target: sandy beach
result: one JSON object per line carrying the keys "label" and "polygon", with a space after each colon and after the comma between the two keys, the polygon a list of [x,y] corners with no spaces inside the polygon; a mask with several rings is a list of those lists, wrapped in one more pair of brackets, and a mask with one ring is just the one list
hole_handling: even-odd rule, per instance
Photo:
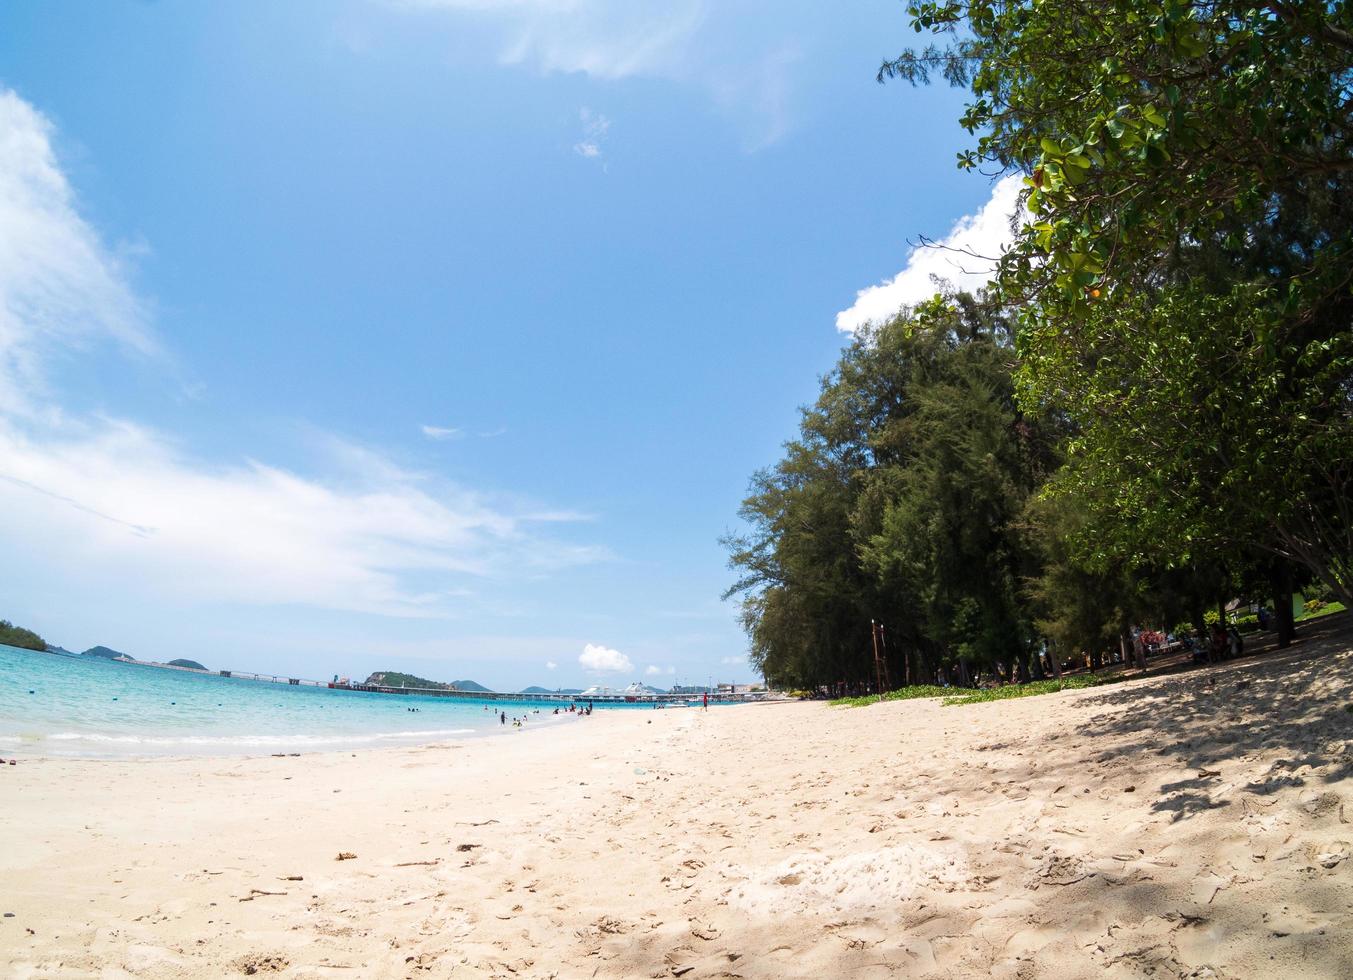
{"label": "sandy beach", "polygon": [[1353,975],[1353,765],[1349,643],[1336,625],[1313,629],[1293,651],[1112,687],[965,707],[916,700],[849,709],[802,703],[718,709],[604,713],[544,730],[420,748],[262,758],[109,761],[26,759],[0,773],[1,889],[0,970],[6,977],[180,977],[274,974],[291,977],[930,977],[1333,977]]}

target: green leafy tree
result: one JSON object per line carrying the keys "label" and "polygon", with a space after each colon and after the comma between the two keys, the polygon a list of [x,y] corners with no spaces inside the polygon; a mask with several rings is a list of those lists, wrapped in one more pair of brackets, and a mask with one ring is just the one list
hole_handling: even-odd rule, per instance
{"label": "green leafy tree", "polygon": [[1353,215],[1347,183],[1353,167],[1353,9],[1345,2],[1238,3],[1215,0],[1069,0],[1059,3],[948,1],[908,4],[914,26],[944,41],[885,63],[879,75],[925,82],[936,72],[974,92],[963,122],[979,138],[959,163],[1025,172],[1028,213],[1014,246],[1002,260],[998,284],[1007,302],[1019,305],[1020,397],[1030,410],[1063,415],[1077,432],[1056,490],[1081,494],[1102,519],[1093,521],[1104,555],[1133,563],[1238,564],[1257,547],[1298,563],[1346,598],[1353,587],[1353,470]]}
{"label": "green leafy tree", "polygon": [[874,676],[869,620],[878,619],[888,627],[891,677],[919,682],[946,668],[1022,672],[1034,635],[1019,592],[1030,556],[1013,526],[1049,457],[1044,442],[1015,406],[1008,324],[998,307],[988,301],[958,297],[925,305],[862,332],[843,354],[780,462],[755,476],[741,512],[749,532],[727,538],[731,566],[741,574],[727,595],[741,595],[753,662],[773,683],[866,685]]}
{"label": "green leafy tree", "polygon": [[7,620],[0,620],[0,644],[22,648],[43,651],[47,650],[47,645],[43,638],[33,631],[21,627],[17,627]]}

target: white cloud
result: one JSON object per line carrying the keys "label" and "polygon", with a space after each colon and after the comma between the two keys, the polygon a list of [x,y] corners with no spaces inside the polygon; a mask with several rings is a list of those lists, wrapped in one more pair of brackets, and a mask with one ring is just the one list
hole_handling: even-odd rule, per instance
{"label": "white cloud", "polygon": [[495,18],[504,24],[505,36],[499,59],[506,64],[531,64],[546,72],[582,72],[605,80],[673,71],[681,62],[706,16],[706,0],[416,0],[416,6],[466,12]]}
{"label": "white cloud", "polygon": [[0,248],[0,412],[31,414],[38,409],[35,400],[46,391],[45,363],[58,352],[84,348],[100,341],[111,341],[127,349],[145,354],[158,350],[147,324],[147,311],[127,283],[121,261],[78,214],[72,189],[57,163],[51,143],[52,123],[12,91],[0,89]]}
{"label": "white cloud", "polygon": [[735,665],[741,665],[745,666],[747,662],[745,657],[739,656],[724,656],[719,663],[730,666]]}
{"label": "white cloud", "polygon": [[424,424],[420,428],[423,435],[427,438],[436,441],[443,441],[461,437],[464,434],[462,429],[451,427],[443,427]]}
{"label": "white cloud", "polygon": [[321,432],[307,433],[327,468],[317,476],[250,459],[210,463],[154,427],[108,416],[77,417],[63,411],[46,383],[48,363],[102,339],[134,352],[155,352],[146,313],[117,261],[81,216],[51,147],[51,122],[12,92],[0,91],[0,444],[0,554],[24,554],[76,578],[120,583],[141,601],[196,599],[265,604],[295,604],[405,616],[445,616],[463,594],[465,577],[501,578],[593,561],[604,554],[598,549],[556,542],[538,532],[543,523],[571,519],[570,513],[495,501],[465,488],[409,472],[380,454]]}
{"label": "white cloud", "polygon": [[649,665],[645,670],[645,675],[650,677],[664,675],[675,675],[675,667],[669,666],[665,668],[655,665]]}
{"label": "white cloud", "polygon": [[892,318],[903,305],[913,305],[929,299],[939,290],[935,280],[946,281],[957,289],[974,290],[987,284],[994,274],[997,261],[1013,240],[1011,221],[1019,206],[1018,197],[1023,185],[1021,175],[1015,174],[1004,178],[994,185],[990,199],[976,214],[962,217],[944,238],[933,245],[921,245],[911,249],[905,268],[889,281],[860,291],[851,307],[837,314],[836,325],[841,332],[855,332],[869,322],[881,322]]}
{"label": "white cloud", "polygon": [[558,664],[553,661],[547,661],[545,665],[546,669],[552,671],[557,669]]}
{"label": "white cloud", "polygon": [[[401,5],[475,18],[493,25],[500,33],[499,62],[549,73],[583,73],[602,81],[638,77],[659,78],[702,88],[719,108],[743,120],[748,132],[747,149],[755,149],[778,140],[789,128],[792,65],[799,59],[798,46],[768,28],[764,16],[707,0],[407,0]],[[585,157],[601,155],[601,145],[584,139],[574,148]],[[737,42],[750,35],[753,45]]]}
{"label": "white cloud", "polygon": [[627,673],[633,670],[633,664],[626,655],[617,650],[589,643],[584,648],[578,659],[581,666],[586,670],[598,672]]}
{"label": "white cloud", "polygon": [[532,532],[532,525],[521,516],[454,485],[432,487],[418,477],[376,472],[367,478],[333,473],[320,480],[254,461],[213,466],[189,457],[163,434],[122,420],[94,420],[33,432],[0,418],[0,457],[6,460],[0,484],[0,507],[8,516],[0,539],[23,540],[47,559],[94,572],[99,569],[162,595],[269,604],[295,603],[398,615],[439,615],[456,596],[455,584],[465,578],[503,577],[519,566],[546,570],[594,560],[601,555],[589,548],[554,544]]}
{"label": "white cloud", "polygon": [[598,158],[603,154],[602,143],[609,131],[611,123],[608,118],[583,106],[579,114],[583,130],[583,139],[573,146],[574,151],[585,158]]}

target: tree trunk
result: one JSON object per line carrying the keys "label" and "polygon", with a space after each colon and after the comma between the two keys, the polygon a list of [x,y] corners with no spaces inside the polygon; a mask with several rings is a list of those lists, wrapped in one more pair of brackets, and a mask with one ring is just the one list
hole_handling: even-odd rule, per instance
{"label": "tree trunk", "polygon": [[1055,646],[1050,640],[1046,646],[1049,665],[1054,677],[1060,681],[1062,677],[1058,654]]}
{"label": "tree trunk", "polygon": [[[1124,637],[1125,644],[1130,644],[1130,648],[1132,653],[1132,658],[1141,672],[1145,673],[1147,669],[1146,655],[1145,651],[1146,645],[1140,633],[1129,641]],[[1127,646],[1125,646],[1124,657],[1127,662]]]}
{"label": "tree trunk", "polygon": [[1296,634],[1292,603],[1293,596],[1292,575],[1290,567],[1284,563],[1276,570],[1273,580],[1275,624],[1277,629],[1278,647],[1281,649],[1289,647]]}
{"label": "tree trunk", "polygon": [[1213,662],[1211,650],[1210,636],[1206,624],[1204,610],[1200,603],[1193,609],[1193,624],[1199,641],[1202,645],[1206,659],[1209,664]]}
{"label": "tree trunk", "polygon": [[958,675],[961,686],[965,688],[970,687],[969,680],[969,676],[967,671],[965,662],[963,658],[958,658]]}

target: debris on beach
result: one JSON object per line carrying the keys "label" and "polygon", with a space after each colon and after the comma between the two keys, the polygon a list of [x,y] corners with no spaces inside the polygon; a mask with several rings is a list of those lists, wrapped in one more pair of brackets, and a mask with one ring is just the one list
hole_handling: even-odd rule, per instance
{"label": "debris on beach", "polygon": [[238,901],[243,902],[252,901],[258,897],[267,896],[286,896],[288,893],[284,891],[270,891],[254,888],[252,888],[249,894],[238,899]]}
{"label": "debris on beach", "polygon": [[357,856],[355,853],[343,851],[338,854],[336,858],[337,861],[342,861],[355,859]]}
{"label": "debris on beach", "polygon": [[276,973],[284,971],[290,964],[287,958],[279,954],[269,954],[251,953],[240,957],[232,964],[240,973],[251,976],[261,973]]}

